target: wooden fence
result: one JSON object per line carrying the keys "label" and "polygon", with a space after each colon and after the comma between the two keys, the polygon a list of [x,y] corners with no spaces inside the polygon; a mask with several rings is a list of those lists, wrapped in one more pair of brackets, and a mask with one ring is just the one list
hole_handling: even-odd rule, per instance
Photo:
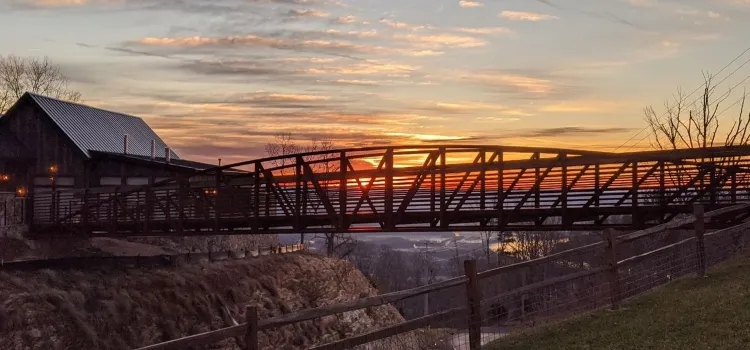
{"label": "wooden fence", "polygon": [[43,269],[92,269],[133,267],[138,268],[151,267],[178,266],[184,264],[203,262],[215,262],[231,260],[240,260],[274,254],[284,254],[302,251],[306,248],[301,243],[292,245],[260,247],[254,250],[232,251],[220,251],[200,253],[192,253],[165,255],[139,256],[105,256],[73,257],[27,260],[7,262],[0,261],[0,271],[27,271]]}
{"label": "wooden fence", "polygon": [[[634,263],[647,261],[648,258],[672,249],[689,245],[695,245],[696,253],[689,266],[696,266],[692,272],[702,275],[706,274],[707,264],[705,239],[711,236],[742,233],[750,227],[748,222],[705,234],[705,223],[710,220],[745,214],[750,210],[750,204],[741,204],[705,213],[702,205],[696,205],[694,215],[642,230],[618,236],[614,230],[607,230],[600,241],[535,259],[478,272],[475,260],[464,261],[465,275],[437,283],[402,291],[368,297],[334,305],[304,310],[260,320],[256,308],[251,306],[246,309],[246,323],[173,340],[140,348],[139,350],[151,350],[180,349],[196,346],[204,346],[229,338],[243,339],[244,348],[254,350],[260,349],[257,333],[283,326],[336,314],[388,304],[432,292],[462,286],[466,288],[466,300],[462,305],[359,335],[311,347],[316,350],[330,350],[351,348],[422,328],[439,324],[456,316],[465,319],[470,349],[481,349],[483,315],[481,308],[490,298],[482,299],[482,282],[507,273],[537,266],[548,262],[559,261],[585,252],[597,254],[606,259],[604,264],[581,269],[571,273],[541,280],[491,297],[492,300],[513,295],[520,295],[536,289],[557,285],[570,281],[596,275],[604,275],[607,282],[606,303],[613,308],[618,308],[623,298],[633,296],[623,292],[622,284],[624,273]],[[618,249],[621,245],[671,230],[682,228],[693,224],[694,235],[689,238],[625,258],[618,256]]]}

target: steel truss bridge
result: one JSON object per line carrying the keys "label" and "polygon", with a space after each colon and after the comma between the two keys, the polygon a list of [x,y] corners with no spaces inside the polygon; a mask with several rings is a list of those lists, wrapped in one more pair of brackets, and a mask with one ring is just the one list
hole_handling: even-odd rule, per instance
{"label": "steel truss bridge", "polygon": [[[30,202],[32,234],[39,236],[82,235],[91,236],[185,235],[347,232],[384,232],[523,230],[598,230],[606,228],[637,229],[669,221],[682,213],[691,213],[694,204],[701,203],[711,210],[750,200],[750,146],[628,153],[612,153],[562,149],[492,146],[441,145],[364,148],[307,153],[254,160],[210,169],[189,177],[180,177],[144,186],[97,188],[36,193]],[[711,221],[716,226],[732,224],[750,218],[749,213]]]}

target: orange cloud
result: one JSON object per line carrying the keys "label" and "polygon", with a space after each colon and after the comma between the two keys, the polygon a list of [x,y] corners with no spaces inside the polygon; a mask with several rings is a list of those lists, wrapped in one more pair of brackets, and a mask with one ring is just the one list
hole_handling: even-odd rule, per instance
{"label": "orange cloud", "polygon": [[475,118],[479,121],[488,122],[513,122],[521,120],[519,119],[521,118],[516,118],[510,117],[512,118],[504,117],[484,116],[486,117],[481,117]]}
{"label": "orange cloud", "polygon": [[483,7],[484,5],[483,3],[475,1],[467,1],[463,0],[459,2],[459,6],[462,7],[466,8]]}
{"label": "orange cloud", "polygon": [[397,29],[420,30],[427,29],[430,27],[423,25],[417,25],[404,22],[400,22],[394,21],[387,19],[381,19],[380,22],[386,24],[386,25],[391,28]]}
{"label": "orange cloud", "polygon": [[34,5],[41,6],[57,7],[68,6],[75,6],[87,4],[88,0],[31,0],[30,3]]}
{"label": "orange cloud", "polygon": [[309,74],[319,74],[317,75],[330,74],[359,75],[376,75],[399,76],[408,76],[413,72],[420,68],[420,67],[403,64],[396,64],[382,63],[375,61],[371,61],[373,62],[357,64],[346,66],[333,66],[307,69],[305,72]]}
{"label": "orange cloud", "polygon": [[433,48],[448,47],[471,48],[484,46],[486,43],[483,41],[472,37],[447,34],[429,35],[416,35],[411,34],[407,35],[394,35],[393,38],[395,39],[408,41],[420,45]]}
{"label": "orange cloud", "polygon": [[[302,40],[285,38],[265,37],[251,34],[244,36],[212,37],[204,37],[200,36],[171,38],[167,37],[144,37],[135,43],[148,46],[181,47],[203,47],[212,46],[221,47],[250,46],[265,47],[284,50],[308,50],[339,53],[390,54],[409,56],[432,56],[444,54],[443,52],[418,48],[404,48],[354,44],[350,42],[318,39],[314,40]],[[345,32],[330,30],[328,34],[346,36],[355,36],[360,38],[378,36],[377,31],[359,32],[353,31]],[[458,39],[461,37],[449,38],[443,39],[452,40],[460,47],[469,47],[471,39]],[[437,39],[429,37],[423,40],[427,42]]]}
{"label": "orange cloud", "polygon": [[541,14],[532,12],[514,11],[503,11],[498,15],[501,17],[509,20],[520,21],[532,21],[534,22],[547,20],[558,19],[558,17],[551,15]]}
{"label": "orange cloud", "polygon": [[614,112],[620,110],[628,104],[623,101],[619,102],[611,101],[569,101],[540,107],[538,111],[553,113],[591,113]]}
{"label": "orange cloud", "polygon": [[493,27],[473,28],[469,28],[459,27],[457,28],[452,28],[452,30],[459,32],[473,34],[486,35],[499,34],[501,35],[514,33],[511,29],[503,27]]}
{"label": "orange cloud", "polygon": [[298,102],[321,101],[325,101],[330,99],[330,97],[326,96],[311,95],[299,94],[285,94],[271,93],[273,94],[257,95],[250,97],[251,100],[258,101],[279,101]]}
{"label": "orange cloud", "polygon": [[390,136],[405,137],[412,140],[417,141],[424,141],[428,142],[437,141],[454,141],[472,139],[468,136],[446,135],[439,135],[423,134],[400,132],[389,132],[384,135]]}
{"label": "orange cloud", "polygon": [[107,5],[118,4],[123,2],[126,0],[26,0],[25,2],[31,5],[39,7],[65,7],[80,6],[87,5],[95,3],[100,4],[109,4]]}
{"label": "orange cloud", "polygon": [[543,94],[552,92],[554,89],[554,85],[552,81],[547,79],[536,78],[512,74],[485,72],[479,73],[470,73],[464,77],[475,81],[490,85],[506,86],[510,86],[529,93],[534,93]]}
{"label": "orange cloud", "polygon": [[342,31],[334,29],[328,29],[324,32],[327,34],[330,34],[334,36],[339,36],[351,38],[374,38],[379,36],[379,32],[377,30],[361,31]]}
{"label": "orange cloud", "polygon": [[299,9],[292,9],[287,12],[288,16],[299,17],[328,17],[329,15],[328,13],[320,11],[308,9],[301,10]]}
{"label": "orange cloud", "polygon": [[357,18],[354,16],[341,16],[343,17],[338,17],[336,20],[337,23],[344,24],[352,24],[356,22],[357,22]]}

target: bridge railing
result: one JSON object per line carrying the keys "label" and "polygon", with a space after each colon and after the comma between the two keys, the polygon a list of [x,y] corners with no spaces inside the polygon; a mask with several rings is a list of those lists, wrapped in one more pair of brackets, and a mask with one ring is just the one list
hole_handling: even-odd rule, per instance
{"label": "bridge railing", "polygon": [[588,229],[605,227],[624,228],[611,219],[615,214],[631,217],[631,227],[643,227],[671,220],[681,213],[689,213],[692,204],[699,203],[715,208],[748,200],[750,148],[735,148],[619,155],[565,150],[544,150],[496,147],[426,148],[407,149],[394,147],[297,155],[249,162],[254,171],[247,173],[225,172],[223,167],[210,170],[189,178],[179,178],[152,185],[133,188],[107,188],[34,194],[33,224],[45,231],[77,230],[99,235],[274,233],[349,231],[389,231],[484,230],[490,227],[508,230]]}
{"label": "bridge railing", "polygon": [[[378,342],[385,348],[431,348],[476,349],[517,329],[524,329],[603,307],[618,308],[622,301],[680,277],[692,274],[705,275],[708,267],[743,251],[748,247],[750,223],[740,223],[731,227],[706,233],[705,226],[709,221],[743,217],[750,211],[750,204],[742,204],[705,213],[702,205],[694,206],[694,215],[650,228],[621,235],[610,229],[601,236],[588,236],[589,242],[567,250],[553,252],[543,256],[477,272],[476,260],[465,260],[463,276],[412,289],[364,298],[330,306],[293,312],[258,320],[258,310],[250,305],[246,312],[246,323],[144,347],[140,350],[173,349],[207,345],[231,338],[236,339],[244,349],[262,349],[258,334],[301,322],[312,322],[323,317],[392,304],[427,295],[432,307],[426,308],[423,316],[382,328],[324,343],[296,345],[301,348],[316,349],[343,349]],[[275,346],[284,347],[283,340],[275,339]]]}

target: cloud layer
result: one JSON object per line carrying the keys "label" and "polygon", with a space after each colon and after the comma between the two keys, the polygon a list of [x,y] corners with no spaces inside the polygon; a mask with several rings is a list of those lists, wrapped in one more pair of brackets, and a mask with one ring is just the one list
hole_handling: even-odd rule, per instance
{"label": "cloud layer", "polygon": [[[749,7],[741,1],[685,2],[662,0],[623,0],[580,4],[553,0],[521,2],[458,1],[432,4],[417,8],[407,3],[371,3],[337,0],[14,0],[0,4],[0,19],[24,18],[12,51],[25,52],[38,46],[60,63],[88,103],[145,117],[167,141],[189,158],[237,160],[262,156],[263,145],[279,132],[291,132],[301,141],[332,136],[340,146],[408,143],[480,143],[527,144],[580,148],[611,146],[641,125],[640,111],[650,98],[669,93],[678,80],[673,77],[655,78],[654,61],[672,68],[684,53],[726,39],[725,26],[740,26],[739,15]],[[88,23],[92,17],[119,30],[105,31]],[[42,30],[46,37],[43,41],[31,35]],[[606,136],[606,141],[588,141]]]}

